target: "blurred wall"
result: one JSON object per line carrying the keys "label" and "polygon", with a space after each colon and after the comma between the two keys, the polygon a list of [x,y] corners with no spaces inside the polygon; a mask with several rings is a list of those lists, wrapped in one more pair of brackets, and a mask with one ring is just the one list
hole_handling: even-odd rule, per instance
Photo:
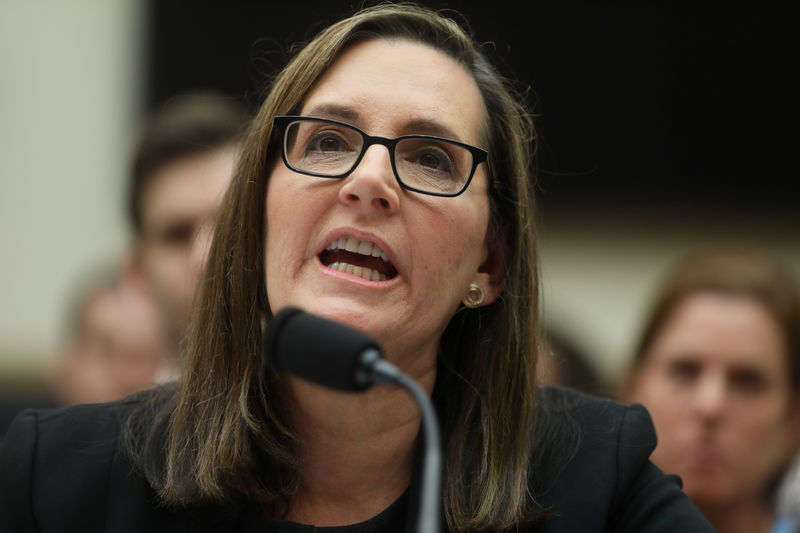
{"label": "blurred wall", "polygon": [[65,301],[76,281],[100,261],[114,261],[125,239],[125,225],[121,212],[122,190],[142,86],[141,44],[142,2],[135,0],[5,0],[0,3],[0,157],[0,296],[0,383],[36,376],[57,341],[62,325]]}

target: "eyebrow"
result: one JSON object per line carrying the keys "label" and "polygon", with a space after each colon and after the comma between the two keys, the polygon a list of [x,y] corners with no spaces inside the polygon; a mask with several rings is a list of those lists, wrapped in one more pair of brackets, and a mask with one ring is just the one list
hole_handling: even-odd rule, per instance
{"label": "eyebrow", "polygon": [[306,116],[312,116],[337,120],[340,120],[344,122],[357,122],[360,116],[357,111],[349,107],[333,104],[324,104],[315,107],[305,113]]}
{"label": "eyebrow", "polygon": [[414,119],[405,125],[405,127],[417,134],[423,134],[437,136],[453,140],[462,141],[456,133],[446,126],[438,122],[432,120],[421,118]]}
{"label": "eyebrow", "polygon": [[[451,129],[444,125],[434,120],[423,118],[415,118],[404,124],[403,128],[407,133],[436,136],[458,141],[462,141],[460,137]],[[338,120],[360,126],[360,113],[354,109],[350,107],[333,104],[322,104],[307,111],[304,115]]]}

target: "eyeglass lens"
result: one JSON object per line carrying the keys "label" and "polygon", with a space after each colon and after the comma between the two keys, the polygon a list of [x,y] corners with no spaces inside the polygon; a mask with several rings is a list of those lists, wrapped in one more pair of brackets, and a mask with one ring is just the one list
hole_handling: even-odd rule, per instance
{"label": "eyeglass lens", "polygon": [[[296,170],[322,176],[337,177],[345,175],[352,171],[362,154],[365,139],[360,130],[341,124],[319,121],[295,120],[288,125],[285,132],[284,149],[288,163]],[[408,187],[435,193],[451,193],[460,190],[469,178],[472,170],[472,153],[466,148],[442,139],[433,139],[421,136],[409,136],[398,139],[394,145],[393,163],[399,180]]]}

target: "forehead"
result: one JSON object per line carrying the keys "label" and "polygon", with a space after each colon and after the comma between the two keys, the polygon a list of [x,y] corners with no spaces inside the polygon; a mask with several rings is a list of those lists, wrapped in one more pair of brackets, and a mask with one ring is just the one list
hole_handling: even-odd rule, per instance
{"label": "forehead", "polygon": [[353,123],[371,134],[388,136],[412,133],[431,133],[419,130],[420,125],[427,124],[430,128],[450,132],[447,136],[463,142],[479,145],[486,115],[484,102],[476,83],[471,74],[452,58],[428,45],[406,40],[371,39],[353,45],[343,52],[307,94],[300,113],[340,119]]}
{"label": "forehead", "polygon": [[785,372],[788,365],[787,350],[780,326],[768,309],[758,301],[748,297],[709,292],[703,292],[689,296],[678,304],[654,343],[655,352],[667,357],[691,355],[696,358],[729,366],[744,365],[770,368],[776,372]]}

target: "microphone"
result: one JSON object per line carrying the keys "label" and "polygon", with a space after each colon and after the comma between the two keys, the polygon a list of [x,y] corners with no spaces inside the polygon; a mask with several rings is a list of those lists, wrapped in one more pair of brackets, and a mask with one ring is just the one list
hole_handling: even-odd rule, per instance
{"label": "microphone", "polygon": [[[287,307],[272,318],[265,333],[262,348],[262,356],[265,362],[279,372],[289,373],[318,384],[341,391],[362,391],[381,378],[372,375],[374,365],[383,357],[378,343],[366,334],[333,321],[327,320],[292,307]],[[387,369],[394,379],[397,370]]]}
{"label": "microphone", "polygon": [[402,387],[412,395],[420,409],[425,446],[421,489],[419,493],[417,532],[422,533],[439,533],[439,511],[441,488],[441,450],[439,430],[435,412],[428,396],[418,383],[384,358],[379,344],[369,336],[351,327],[313,315],[293,307],[285,307],[268,322],[262,341],[262,361],[278,372],[285,372],[326,387],[344,391],[363,391],[377,383]]}

